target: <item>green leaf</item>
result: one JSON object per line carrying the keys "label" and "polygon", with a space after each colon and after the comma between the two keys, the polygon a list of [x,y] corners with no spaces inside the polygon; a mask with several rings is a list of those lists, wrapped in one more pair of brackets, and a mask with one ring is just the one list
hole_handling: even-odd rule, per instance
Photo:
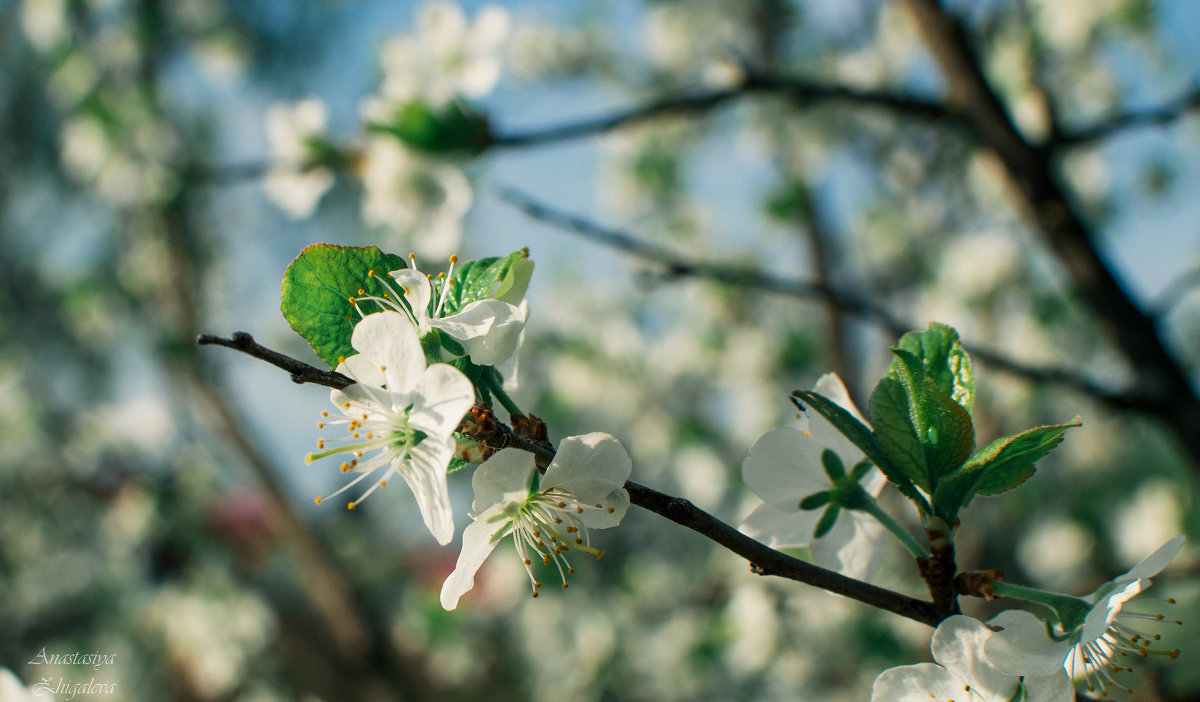
{"label": "green leaf", "polygon": [[948,517],[956,516],[958,511],[968,505],[975,495],[996,495],[1019,486],[1035,472],[1035,462],[1048,454],[1061,443],[1067,430],[1081,425],[1080,417],[1076,417],[1072,422],[1033,428],[1019,434],[997,439],[970,457],[961,470],[945,479],[938,487],[935,497],[935,506]]}
{"label": "green leaf", "polygon": [[865,456],[881,470],[887,478],[897,486],[903,494],[923,505],[924,499],[915,489],[911,479],[891,462],[870,428],[864,424],[848,411],[833,401],[815,392],[806,390],[799,390],[792,393],[793,397],[800,399],[818,412],[852,443],[862,451]]}
{"label": "green leaf", "polygon": [[905,350],[892,348],[896,357],[873,394],[870,403],[871,418],[878,441],[891,458],[927,493],[932,493],[941,477],[959,469],[974,449],[974,432],[970,414],[939,387],[925,371],[922,359]]}
{"label": "green leaf", "polygon": [[486,117],[461,100],[454,100],[437,110],[420,100],[412,100],[401,105],[392,113],[387,121],[372,123],[369,127],[372,131],[390,134],[413,148],[437,155],[459,153],[475,154],[485,150],[491,141],[490,129]]}
{"label": "green leaf", "polygon": [[447,473],[451,473],[471,465],[469,462],[457,457],[452,457],[448,464]]}
{"label": "green leaf", "polygon": [[962,347],[957,333],[952,327],[934,322],[923,332],[911,332],[904,335],[897,346],[921,359],[925,372],[930,376],[941,391],[948,395],[970,413],[972,409],[975,394],[971,359]]}
{"label": "green leaf", "polygon": [[[522,249],[506,256],[485,258],[466,262],[456,268],[453,273],[454,284],[449,289],[442,315],[447,316],[459,311],[468,304],[475,301],[505,296],[505,301],[515,305],[523,298],[532,270],[532,261],[528,261],[528,249]],[[510,298],[516,298],[517,294],[521,296],[513,303]]]}
{"label": "green leaf", "polygon": [[[281,309],[290,326],[310,343],[320,358],[333,367],[338,366],[339,358],[356,354],[350,343],[353,329],[361,317],[348,298],[366,295],[382,296],[387,291],[379,281],[366,274],[373,269],[378,276],[386,276],[389,271],[405,267],[405,260],[397,256],[383,253],[376,247],[353,247],[328,244],[314,244],[307,247],[292,261],[283,277]],[[363,303],[365,312],[374,311],[374,303]]]}

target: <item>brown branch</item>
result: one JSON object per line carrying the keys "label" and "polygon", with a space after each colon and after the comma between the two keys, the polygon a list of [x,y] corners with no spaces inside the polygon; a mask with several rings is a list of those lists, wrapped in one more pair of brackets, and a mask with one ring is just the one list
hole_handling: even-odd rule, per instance
{"label": "brown branch", "polygon": [[[631,503],[658,514],[700,534],[750,561],[753,571],[761,575],[774,575],[822,588],[934,627],[949,613],[943,614],[933,604],[847,577],[789,556],[751,538],[684,499],[667,495],[630,481],[625,486],[630,495]],[[219,340],[209,342],[238,350],[292,372],[293,381],[329,385],[321,375],[299,375],[292,369],[311,366],[253,343],[220,343],[228,340],[205,336],[200,337]],[[507,444],[548,460],[553,458],[554,450],[531,443],[515,435],[510,429],[497,420],[496,425],[506,434]],[[250,336],[242,333],[243,339]]]}
{"label": "brown branch", "polygon": [[778,96],[799,107],[830,104],[839,104],[868,107],[923,121],[947,121],[962,124],[959,114],[942,103],[911,95],[883,91],[865,90],[845,86],[750,71],[741,83],[731,88],[689,95],[668,97],[625,110],[568,124],[493,135],[488,146],[503,148],[535,146],[602,134],[630,125],[670,116],[704,114],[731,102],[750,96]]}
{"label": "brown branch", "polygon": [[1143,312],[1131,298],[1112,267],[1094,244],[1093,234],[1073,204],[1054,167],[1053,150],[1028,143],[1012,123],[1006,109],[982,71],[980,61],[961,24],[935,0],[903,0],[925,42],[942,69],[951,100],[974,125],[976,132],[1003,163],[1015,200],[1033,226],[1054,252],[1080,298],[1088,305],[1106,333],[1128,360],[1135,374],[1134,387],[1139,388],[1139,408],[1167,423],[1196,468],[1200,469],[1200,401],[1191,384],[1191,380],[1158,331],[1155,318]]}
{"label": "brown branch", "polygon": [[208,334],[199,335],[196,340],[197,345],[219,345],[237,350],[269,363],[290,373],[292,381],[298,384],[309,383],[318,384],[337,389],[341,389],[355,382],[350,378],[334,371],[326,371],[293,358],[259,345],[248,332],[235,332],[230,339]]}
{"label": "brown branch", "polygon": [[[915,329],[913,325],[893,315],[883,307],[846,290],[824,283],[783,278],[752,269],[691,261],[665,248],[643,240],[624,231],[600,225],[588,219],[555,209],[511,188],[500,190],[500,197],[532,218],[552,225],[564,231],[662,265],[665,279],[686,277],[703,278],[754,289],[806,299],[823,300],[854,316],[870,321],[897,336]],[[1114,391],[1068,369],[1030,366],[994,350],[964,342],[964,346],[974,358],[992,367],[1037,383],[1052,383],[1074,389],[1117,409],[1139,409],[1148,411],[1148,400],[1138,391]]]}
{"label": "brown branch", "polygon": [[1192,112],[1200,108],[1200,88],[1192,87],[1175,98],[1155,108],[1113,115],[1087,127],[1062,132],[1052,141],[1051,146],[1066,147],[1075,147],[1088,144],[1111,136],[1119,132],[1132,128],[1150,126],[1162,126],[1175,122]]}

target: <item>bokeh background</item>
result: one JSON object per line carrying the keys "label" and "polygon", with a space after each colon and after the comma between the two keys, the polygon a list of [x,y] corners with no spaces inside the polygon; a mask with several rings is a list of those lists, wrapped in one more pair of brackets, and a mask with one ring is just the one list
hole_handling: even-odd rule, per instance
{"label": "bokeh background", "polygon": [[[960,95],[908,2],[849,0],[526,2],[426,6],[389,0],[8,0],[0,6],[0,662],[31,685],[44,678],[115,683],[115,691],[75,699],[222,701],[527,699],[532,700],[863,699],[883,668],[928,659],[928,628],[798,584],[753,576],[743,560],[656,516],[634,508],[620,528],[599,535],[606,558],[579,564],[570,589],[531,600],[519,562],[500,550],[456,613],[442,612],[436,595],[458,548],[437,549],[403,488],[381,491],[354,513],[311,500],[341,485],[336,469],[303,463],[328,395],[250,357],[193,343],[197,334],[249,331],[264,345],[320,363],[279,314],[279,282],[288,263],[309,242],[372,245],[437,266],[452,251],[467,259],[529,247],[537,265],[516,401],[548,421],[552,439],[592,430],[616,434],[634,455],[634,480],[690,500],[735,525],[755,506],[739,465],[758,434],[795,419],[787,394],[836,369],[863,406],[899,331],[936,320],[955,325],[977,354],[977,424],[984,439],[1082,415],[1084,421],[1021,491],[975,503],[962,517],[959,565],[1003,569],[1015,581],[1083,595],[1180,532],[1200,536],[1195,500],[1200,455],[1186,448],[1187,415],[1138,398],[1196,395],[1186,381],[1165,389],[1135,361],[1015,194],[987,137],[963,124]],[[1021,137],[1045,149],[1066,204],[1192,382],[1200,355],[1200,122],[1194,115],[1200,66],[1200,4],[1185,0],[957,0],[944,3]],[[457,95],[487,117],[500,143],[477,154],[423,154],[363,127],[368,115],[397,98]],[[1197,551],[1189,545],[1161,582],[1186,626],[1166,632],[1182,661],[1149,661],[1130,676],[1139,700],[1186,700],[1200,693]],[[919,596],[924,592],[912,562],[893,547],[877,582]],[[29,665],[40,650],[116,656],[102,667]],[[639,256],[579,234],[591,222],[648,243]],[[527,215],[503,189],[580,219],[573,229]],[[450,476],[460,516],[470,507],[469,474]],[[916,529],[903,501],[888,493],[884,505]],[[747,76],[772,78],[776,88],[745,89]]]}

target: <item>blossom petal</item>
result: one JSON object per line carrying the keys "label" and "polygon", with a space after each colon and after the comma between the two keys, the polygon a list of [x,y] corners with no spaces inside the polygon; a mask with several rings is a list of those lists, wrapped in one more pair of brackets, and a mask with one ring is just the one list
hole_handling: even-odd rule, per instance
{"label": "blossom petal", "polygon": [[800,510],[794,506],[789,510],[781,510],[765,503],[757,508],[744,520],[739,529],[742,533],[765,543],[773,548],[790,547],[804,547],[809,545],[817,522],[822,514],[822,510]]}
{"label": "blossom petal", "polygon": [[353,379],[356,383],[376,387],[381,387],[387,382],[384,373],[379,370],[379,364],[367,355],[361,353],[347,357],[337,367],[336,371]]}
{"label": "blossom petal", "polygon": [[1022,675],[1035,677],[1049,675],[1063,668],[1064,662],[1072,646],[1071,640],[1055,641],[1048,636],[1045,622],[1028,612],[1020,610],[1005,610],[989,621],[990,626],[1004,627],[1002,631],[994,633],[985,643],[985,653],[993,665],[1002,672],[1013,675]]}
{"label": "blossom petal", "polygon": [[499,530],[504,528],[506,522],[481,519],[473,522],[464,529],[462,549],[457,560],[454,571],[448,576],[441,589],[440,601],[444,609],[448,611],[455,609],[461,596],[473,588],[475,574],[500,540],[493,538]]}
{"label": "blossom petal", "polygon": [[1163,570],[1177,555],[1186,539],[1181,535],[1168,541],[1161,547],[1134,566],[1124,575],[1114,581],[1144,579],[1153,577]]}
{"label": "blossom petal", "polygon": [[[819,446],[833,450],[843,461],[848,470],[863,458],[863,453],[827,420],[817,412],[810,414],[810,427],[811,437]],[[813,387],[814,391],[830,399],[847,411],[864,424],[870,426],[866,420],[854,405],[841,379],[835,373],[829,373],[822,376]],[[882,490],[883,481],[879,481],[877,487]],[[877,490],[870,494],[879,494]]]}
{"label": "blossom petal", "polygon": [[504,448],[492,455],[476,469],[472,479],[474,498],[472,513],[479,516],[493,507],[513,501],[522,501],[529,493],[530,480],[536,468],[533,455],[516,448]]}
{"label": "blossom petal", "polygon": [[822,446],[794,428],[784,427],[768,431],[755,442],[742,466],[743,479],[755,494],[777,509],[788,512],[797,510],[798,502],[807,496],[829,489],[831,484],[822,467],[821,458]]}
{"label": "blossom petal", "polygon": [[457,313],[444,318],[431,320],[431,325],[443,331],[461,343],[473,362],[479,365],[495,365],[507,360],[516,351],[520,335],[524,327],[524,317],[519,308],[499,300],[487,299],[470,303]]}
{"label": "blossom petal", "polygon": [[626,450],[616,438],[606,433],[594,432],[589,434],[567,437],[561,441],[557,452],[541,482],[541,489],[546,490],[557,488],[569,493],[586,505],[604,500],[612,492],[623,487],[632,470],[632,462]]}
{"label": "blossom petal", "polygon": [[1017,676],[1004,673],[993,666],[985,655],[985,645],[995,633],[984,624],[973,618],[963,615],[954,615],[942,621],[934,632],[931,643],[931,650],[935,660],[967,684],[984,700],[1010,700],[1016,691],[1019,683]]}
{"label": "blossom petal", "polygon": [[[822,537],[813,541],[811,545],[814,562],[818,565],[847,576],[862,580],[870,580],[880,566],[886,542],[885,529],[878,521],[862,512],[843,511],[833,529]],[[812,514],[819,515],[821,510],[811,510]]]}
{"label": "blossom petal", "polygon": [[384,374],[389,390],[396,393],[408,393],[426,367],[426,360],[414,327],[406,317],[397,312],[385,311],[367,315],[355,326],[351,341],[352,345],[369,359],[377,363]]}
{"label": "blossom petal", "polygon": [[438,363],[430,366],[419,377],[413,390],[416,399],[410,421],[413,426],[432,435],[441,437],[450,435],[458,426],[464,415],[475,403],[475,390],[469,379],[459,370],[447,364]]}
{"label": "blossom petal", "polygon": [[414,269],[405,268],[389,272],[389,274],[400,287],[402,293],[409,303],[421,327],[428,325],[429,315],[429,305],[432,293],[431,286],[426,274]]}
{"label": "blossom petal", "polygon": [[953,700],[963,692],[963,683],[941,666],[930,663],[919,664],[897,667],[886,670],[877,677],[872,688],[871,702],[931,702],[935,700]]}
{"label": "blossom petal", "polygon": [[439,544],[444,545],[453,540],[454,524],[447,480],[447,465],[454,451],[455,442],[451,437],[440,438],[429,436],[409,450],[409,458],[398,470],[414,494],[425,523]]}
{"label": "blossom petal", "polygon": [[1026,690],[1026,702],[1072,702],[1076,699],[1074,686],[1072,681],[1065,669],[1061,669],[1047,676],[1027,676],[1023,679]]}
{"label": "blossom petal", "polygon": [[610,492],[602,498],[592,501],[585,502],[586,505],[594,506],[598,509],[587,509],[577,516],[583,525],[591,529],[604,529],[613,527],[618,525],[625,515],[630,504],[630,499],[627,490],[622,488]]}

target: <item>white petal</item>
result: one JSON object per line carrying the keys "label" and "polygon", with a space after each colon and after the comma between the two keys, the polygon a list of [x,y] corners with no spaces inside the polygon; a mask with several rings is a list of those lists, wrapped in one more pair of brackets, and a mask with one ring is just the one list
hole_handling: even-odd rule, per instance
{"label": "white petal", "polygon": [[460,553],[454,570],[444,582],[440,595],[441,605],[447,610],[454,610],[461,596],[473,588],[475,574],[499,542],[491,538],[506,525],[503,521],[491,522],[481,519],[473,522],[464,529],[462,549]]}
{"label": "white petal", "polygon": [[789,510],[781,510],[765,503],[756,509],[747,517],[739,528],[742,533],[765,543],[773,548],[792,547],[804,547],[809,545],[817,522],[823,512],[822,509],[802,511],[794,506]]}
{"label": "white petal", "polygon": [[465,413],[473,406],[475,399],[474,388],[469,379],[458,369],[446,364],[438,363],[430,366],[421,374],[413,390],[416,400],[410,421],[413,426],[432,435],[447,436],[456,429]]}
{"label": "white petal", "polygon": [[412,308],[420,326],[422,334],[426,333],[429,319],[429,305],[432,293],[430,282],[424,273],[414,269],[405,268],[389,272],[389,274],[397,284]]}
{"label": "white petal", "polygon": [[494,4],[489,4],[480,8],[476,13],[473,25],[470,30],[470,40],[475,50],[483,50],[495,48],[503,42],[509,31],[511,24],[511,19],[507,9]]}
{"label": "white petal", "polygon": [[508,359],[516,350],[520,335],[524,326],[524,317],[519,308],[498,300],[489,299],[472,302],[455,314],[431,321],[431,325],[440,329],[463,344],[472,361],[478,365],[495,365]]}
{"label": "white petal", "polygon": [[936,661],[967,684],[985,700],[1005,701],[1011,699],[1019,684],[1018,676],[1004,673],[994,667],[984,655],[985,644],[993,635],[993,631],[976,619],[962,615],[956,615],[943,620],[935,631],[931,643],[931,650]]}
{"label": "white petal", "polygon": [[953,700],[962,693],[964,683],[942,667],[930,662],[887,669],[877,677],[872,689],[871,702],[940,702],[946,700]]}
{"label": "white petal", "polygon": [[337,371],[353,379],[359,384],[368,385],[372,387],[382,387],[386,382],[385,374],[379,369],[379,364],[365,354],[356,354],[346,358],[337,366]]}
{"label": "white petal", "polygon": [[396,393],[408,393],[426,368],[426,359],[417,336],[417,331],[406,317],[397,312],[385,311],[367,315],[355,326],[352,336],[352,345],[369,359],[377,363],[384,374],[389,390]]}
{"label": "white petal", "polygon": [[784,427],[768,431],[755,442],[742,466],[743,479],[755,494],[772,506],[783,511],[795,510],[802,499],[815,493],[829,489],[831,484],[822,467],[820,458],[823,447],[794,428]]}
{"label": "white petal", "polygon": [[495,453],[476,469],[472,479],[474,498],[472,513],[478,516],[493,507],[511,502],[515,494],[519,500],[528,495],[530,481],[536,468],[532,454],[515,448],[505,448]]}
{"label": "white petal", "polygon": [[1144,559],[1118,580],[1126,579],[1131,580],[1150,578],[1162,571],[1177,555],[1186,539],[1181,535],[1170,540],[1153,553]]}
{"label": "white petal", "polygon": [[453,539],[454,523],[447,482],[447,467],[454,450],[454,440],[449,437],[440,440],[430,436],[411,449],[408,460],[398,471],[413,492],[425,523],[439,544],[445,545]]}
{"label": "white petal", "polygon": [[1135,580],[1115,589],[1111,589],[1103,596],[1096,599],[1092,608],[1087,615],[1080,636],[1081,640],[1085,642],[1095,640],[1104,634],[1108,627],[1117,616],[1125,603],[1134,597],[1151,584],[1150,580]]}
{"label": "white petal", "polygon": [[[833,529],[825,535],[812,543],[813,560],[816,564],[844,575],[861,580],[870,580],[879,568],[886,542],[884,527],[876,520],[865,513],[842,510]],[[812,513],[820,514],[822,510],[813,510]]]}
{"label": "white petal", "polygon": [[561,441],[557,452],[540,483],[543,491],[555,488],[561,489],[576,497],[579,501],[590,504],[604,499],[611,492],[623,487],[632,470],[632,462],[627,452],[616,438],[604,433],[595,432],[583,435],[568,437]]}
{"label": "white petal", "polygon": [[[822,447],[832,449],[843,461],[848,471],[863,458],[863,453],[839,431],[821,415],[814,410],[808,413],[810,417],[810,428],[812,439]],[[828,398],[849,412],[865,425],[870,426],[865,419],[853,404],[843,383],[836,374],[830,373],[821,377],[814,387],[814,391]],[[878,485],[882,489],[882,482]]]}
{"label": "white petal", "polygon": [[630,500],[627,490],[622,488],[612,491],[600,499],[585,503],[592,506],[599,505],[598,509],[585,511],[577,516],[584,525],[591,529],[606,529],[618,525],[625,515],[630,504]]}
{"label": "white petal", "polygon": [[1026,676],[1024,680],[1027,695],[1026,702],[1072,702],[1076,699],[1074,686],[1066,670],[1061,669],[1050,675],[1046,676]]}
{"label": "white petal", "polygon": [[992,635],[985,644],[985,653],[993,665],[1001,671],[1010,674],[1036,677],[1050,675],[1063,668],[1064,662],[1072,644],[1068,641],[1056,642],[1049,637],[1045,623],[1032,614],[1021,610],[1005,610],[989,621],[989,625],[1003,627],[1003,630]]}

